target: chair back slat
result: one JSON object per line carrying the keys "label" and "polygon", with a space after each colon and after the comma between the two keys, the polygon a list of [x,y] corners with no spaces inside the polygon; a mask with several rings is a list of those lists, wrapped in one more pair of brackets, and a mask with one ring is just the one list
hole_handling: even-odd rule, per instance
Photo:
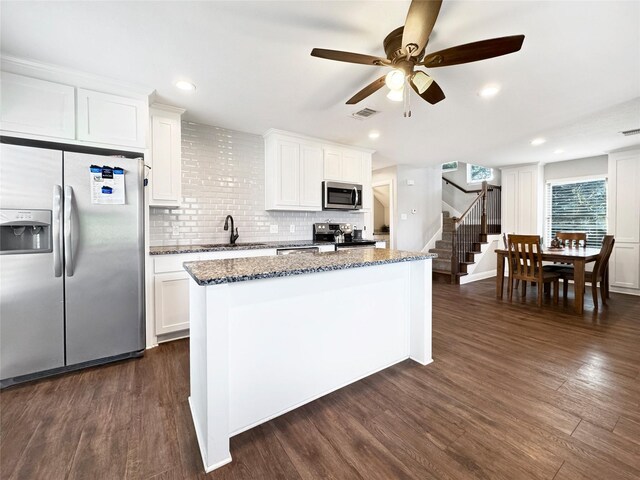
{"label": "chair back slat", "polygon": [[541,278],[542,274],[542,255],[540,243],[540,236],[534,235],[508,235],[508,247],[509,263],[510,267],[514,269],[514,277],[522,280],[538,282]]}
{"label": "chair back slat", "polygon": [[557,232],[556,236],[561,243],[562,247],[586,247],[587,236],[586,232]]}

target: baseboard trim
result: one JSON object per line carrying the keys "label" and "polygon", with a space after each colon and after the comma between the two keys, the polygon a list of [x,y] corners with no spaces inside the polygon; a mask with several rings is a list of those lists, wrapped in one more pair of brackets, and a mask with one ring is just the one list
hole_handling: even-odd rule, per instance
{"label": "baseboard trim", "polygon": [[460,280],[460,285],[465,284],[493,277],[497,275],[497,270],[491,270],[489,271],[475,273],[461,277]]}

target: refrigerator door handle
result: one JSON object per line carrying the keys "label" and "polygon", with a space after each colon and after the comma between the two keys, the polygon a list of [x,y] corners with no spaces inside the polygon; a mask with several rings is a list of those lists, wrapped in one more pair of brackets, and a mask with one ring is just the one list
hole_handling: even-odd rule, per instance
{"label": "refrigerator door handle", "polygon": [[52,240],[53,248],[53,258],[54,276],[58,277],[62,276],[62,254],[61,250],[62,238],[62,234],[60,226],[61,225],[62,205],[62,187],[59,185],[54,185],[53,190]]}
{"label": "refrigerator door handle", "polygon": [[69,277],[73,276],[75,263],[74,262],[74,249],[72,243],[72,224],[73,190],[71,186],[65,186],[64,211],[64,229],[65,263],[66,275]]}

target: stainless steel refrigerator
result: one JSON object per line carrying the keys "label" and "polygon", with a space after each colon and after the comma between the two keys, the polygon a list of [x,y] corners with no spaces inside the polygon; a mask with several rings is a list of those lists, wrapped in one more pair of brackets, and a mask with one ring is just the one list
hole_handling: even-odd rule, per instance
{"label": "stainless steel refrigerator", "polygon": [[[145,347],[144,324],[144,303],[143,164],[139,154],[130,154],[125,157],[65,150],[56,150],[53,144],[19,144],[3,136],[0,154],[0,382],[3,387],[36,377],[124,358],[141,355]],[[97,204],[90,175],[92,166],[119,166],[124,172],[124,204]]]}

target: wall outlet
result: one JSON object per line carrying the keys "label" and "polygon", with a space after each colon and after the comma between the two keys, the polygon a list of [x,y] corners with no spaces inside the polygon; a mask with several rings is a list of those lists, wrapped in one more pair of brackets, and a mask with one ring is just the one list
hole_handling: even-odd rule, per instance
{"label": "wall outlet", "polygon": [[290,228],[289,229],[290,233],[295,233],[295,224],[290,224]]}
{"label": "wall outlet", "polygon": [[172,235],[174,236],[178,236],[180,233],[180,227],[178,225],[174,225],[172,228]]}
{"label": "wall outlet", "polygon": [[403,214],[405,213],[401,214],[400,218],[402,219],[400,220],[407,220],[408,216],[407,218],[407,214]]}
{"label": "wall outlet", "polygon": [[273,234],[277,234],[278,232],[278,224],[270,224],[270,233]]}

